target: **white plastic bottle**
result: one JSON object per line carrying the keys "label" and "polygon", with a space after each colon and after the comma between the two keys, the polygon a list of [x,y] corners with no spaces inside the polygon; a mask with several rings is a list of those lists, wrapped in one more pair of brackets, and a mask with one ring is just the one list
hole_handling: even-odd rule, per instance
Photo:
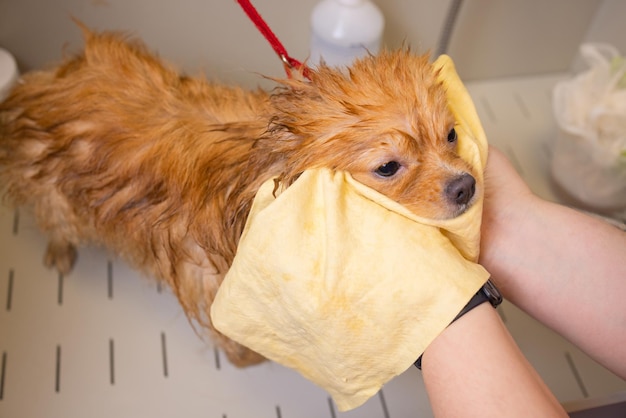
{"label": "white plastic bottle", "polygon": [[379,51],[384,27],[384,17],[379,8],[369,0],[322,0],[315,7],[311,16],[311,38],[309,64],[314,67],[322,59],[330,66],[343,66],[348,65],[356,58],[370,53],[375,54]]}

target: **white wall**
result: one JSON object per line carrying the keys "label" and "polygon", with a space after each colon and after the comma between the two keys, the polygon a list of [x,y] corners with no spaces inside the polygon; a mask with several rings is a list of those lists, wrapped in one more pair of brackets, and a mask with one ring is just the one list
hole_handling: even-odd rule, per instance
{"label": "white wall", "polygon": [[577,0],[466,0],[463,5],[455,32],[450,45],[450,54],[461,67],[460,73],[467,79],[477,79],[529,74],[558,72],[569,68],[580,43],[585,38],[589,26],[603,1]]}
{"label": "white wall", "polygon": [[[188,73],[206,72],[209,77],[251,86],[259,84],[258,73],[282,77],[282,66],[269,46],[233,0],[0,0],[0,45],[14,54],[22,71],[38,68],[59,59],[63,49],[70,52],[81,48],[80,32],[69,19],[71,14],[96,29],[126,30],[139,36],[154,50]],[[612,12],[626,3],[622,0],[465,0],[449,50],[456,62],[460,74],[467,80],[563,71],[569,68],[579,45],[586,37],[591,28],[602,27],[604,20],[611,22],[617,32],[623,34],[623,17],[617,17]],[[386,19],[385,44],[395,48],[407,43],[418,53],[435,48],[450,0],[375,0],[384,12]],[[309,14],[318,0],[252,0],[294,58],[305,59],[308,53]],[[622,5],[608,7],[608,2]]]}
{"label": "white wall", "polygon": [[[584,41],[587,42],[597,42],[608,43],[615,46],[621,53],[622,55],[626,55],[626,1],[622,0],[605,0],[602,4],[592,21]],[[578,72],[587,68],[587,66],[577,54],[572,67],[574,72]]]}
{"label": "white wall", "polygon": [[586,40],[596,42],[609,42],[615,46],[624,54],[626,54],[626,1],[622,0],[604,0],[590,26]]}

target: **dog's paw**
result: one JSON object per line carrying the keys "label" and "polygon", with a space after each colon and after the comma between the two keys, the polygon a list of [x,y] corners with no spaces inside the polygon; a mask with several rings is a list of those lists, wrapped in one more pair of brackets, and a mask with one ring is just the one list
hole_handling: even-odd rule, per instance
{"label": "dog's paw", "polygon": [[44,264],[49,268],[55,268],[59,273],[66,275],[70,273],[74,265],[77,258],[77,253],[76,249],[72,244],[49,241],[44,260]]}

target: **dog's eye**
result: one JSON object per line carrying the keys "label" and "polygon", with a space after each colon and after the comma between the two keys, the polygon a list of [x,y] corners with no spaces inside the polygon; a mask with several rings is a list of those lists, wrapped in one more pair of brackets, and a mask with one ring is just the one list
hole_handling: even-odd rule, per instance
{"label": "dog's eye", "polygon": [[452,128],[448,134],[447,139],[447,140],[449,143],[453,143],[457,141],[457,134],[454,128]]}
{"label": "dog's eye", "polygon": [[400,166],[399,162],[394,161],[390,161],[380,166],[375,170],[376,174],[377,174],[383,177],[388,177],[392,176],[399,170]]}

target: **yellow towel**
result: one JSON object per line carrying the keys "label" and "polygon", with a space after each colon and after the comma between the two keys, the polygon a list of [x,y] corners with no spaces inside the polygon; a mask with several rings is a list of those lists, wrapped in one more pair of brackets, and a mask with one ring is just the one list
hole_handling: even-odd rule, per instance
{"label": "yellow towel", "polygon": [[[318,169],[307,171],[291,186],[274,198],[274,181],[265,182],[257,194],[233,264],[218,293],[211,310],[212,323],[221,332],[272,360],[294,369],[329,392],[341,411],[358,407],[377,392],[383,384],[408,369],[430,343],[452,320],[488,278],[488,273],[475,262],[478,256],[482,198],[458,218],[442,221],[418,218],[398,203],[355,181],[348,173]],[[482,171],[486,158],[486,140],[472,103],[449,58],[443,55],[435,63],[445,84],[455,117],[461,155],[481,172],[476,182],[482,185]]]}

